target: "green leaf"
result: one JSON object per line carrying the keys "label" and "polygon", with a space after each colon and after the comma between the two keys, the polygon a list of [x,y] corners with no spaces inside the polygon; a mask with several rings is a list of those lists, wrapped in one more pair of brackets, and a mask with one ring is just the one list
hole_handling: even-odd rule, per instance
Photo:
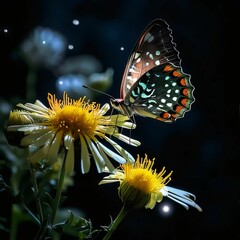
{"label": "green leaf", "polygon": [[63,223],[60,223],[53,226],[53,229],[58,232],[61,233],[63,233],[71,236],[76,237],[80,240],[86,239],[91,237],[92,235],[98,231],[99,230],[94,230],[93,232],[92,225],[92,224],[90,220],[89,221],[81,217],[76,217],[70,210],[69,212],[69,216],[67,220]]}

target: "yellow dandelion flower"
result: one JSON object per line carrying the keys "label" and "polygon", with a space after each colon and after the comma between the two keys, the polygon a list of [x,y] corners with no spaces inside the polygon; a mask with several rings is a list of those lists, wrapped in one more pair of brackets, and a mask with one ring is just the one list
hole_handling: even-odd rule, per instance
{"label": "yellow dandelion flower", "polygon": [[128,163],[120,165],[120,168],[116,169],[115,172],[106,177],[98,184],[102,184],[116,182],[120,182],[120,185],[118,189],[120,197],[126,208],[141,208],[143,207],[153,209],[157,202],[162,202],[163,197],[167,197],[177,202],[183,206],[187,209],[189,208],[188,204],[189,205],[196,208],[197,210],[202,211],[201,207],[198,206],[195,202],[195,196],[188,192],[167,186],[166,186],[171,179],[172,172],[166,174],[165,166],[159,173],[156,169],[153,169],[154,161],[149,159],[147,155],[142,159],[139,155],[134,163]]}
{"label": "yellow dandelion flower", "polygon": [[[114,137],[128,144],[135,146],[139,146],[140,142],[124,135],[118,131],[118,127],[128,129],[132,129],[137,126],[131,122],[128,117],[121,115],[105,115],[110,108],[109,103],[102,106],[94,102],[86,101],[85,97],[75,100],[69,98],[65,92],[62,99],[58,99],[53,95],[48,93],[48,101],[51,108],[47,108],[43,103],[38,100],[33,104],[29,103],[16,105],[22,110],[10,112],[10,118],[12,115],[16,119],[24,119],[20,122],[19,120],[14,124],[12,119],[9,119],[6,132],[24,132],[25,136],[21,140],[21,147],[29,147],[31,155],[29,160],[34,164],[39,163],[50,165],[56,162],[60,153],[67,151],[66,158],[66,169],[67,173],[72,174],[74,167],[74,147],[79,143],[81,150],[81,169],[83,173],[87,173],[90,168],[90,151],[96,164],[98,172],[102,172],[105,168],[109,171],[113,171],[114,167],[110,161],[109,157],[122,164],[126,163],[126,160],[133,163],[134,159],[131,155],[112,139]],[[109,146],[113,146],[113,150],[103,144],[100,140],[105,140]],[[24,118],[17,117],[16,113],[26,117]],[[28,120],[27,125],[23,120],[26,118]]]}

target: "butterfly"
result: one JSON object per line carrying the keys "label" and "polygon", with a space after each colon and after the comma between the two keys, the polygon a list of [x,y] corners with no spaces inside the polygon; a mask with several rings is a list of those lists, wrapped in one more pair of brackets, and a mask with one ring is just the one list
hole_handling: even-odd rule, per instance
{"label": "butterfly", "polygon": [[111,106],[130,118],[136,115],[152,118],[165,122],[173,122],[177,119],[183,117],[185,113],[191,109],[191,105],[195,100],[193,94],[194,88],[190,81],[190,75],[183,72],[181,65],[181,60],[176,45],[173,41],[172,32],[165,20],[159,19],[155,19],[148,25],[140,36],[133,49],[126,65],[121,84],[119,99],[110,99]]}

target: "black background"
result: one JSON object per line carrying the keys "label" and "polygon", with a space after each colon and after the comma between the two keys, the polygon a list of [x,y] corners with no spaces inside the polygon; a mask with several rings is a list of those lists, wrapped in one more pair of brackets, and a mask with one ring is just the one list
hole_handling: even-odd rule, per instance
{"label": "black background", "polygon": [[[181,55],[183,70],[191,75],[191,81],[195,88],[194,95],[196,99],[191,111],[187,113],[183,119],[178,120],[172,125],[141,117],[136,117],[138,128],[131,133],[133,137],[141,141],[142,145],[137,148],[122,145],[134,155],[147,153],[150,158],[156,157],[156,168],[161,169],[164,165],[168,171],[173,170],[172,180],[169,185],[194,193],[197,198],[197,202],[203,209],[202,214],[192,208],[187,211],[178,204],[165,199],[152,210],[141,210],[130,213],[116,232],[113,239],[138,239],[198,240],[223,239],[240,239],[240,220],[239,131],[239,117],[238,66],[236,53],[239,49],[237,18],[236,10],[240,8],[236,0],[225,3],[218,1],[192,1],[188,0],[176,1],[149,1],[145,0],[101,1],[86,0],[44,1],[6,1],[0,9],[0,53],[1,82],[0,97],[9,101],[16,97],[25,98],[25,82],[27,67],[16,55],[16,49],[29,32],[37,26],[48,27],[60,32],[77,47],[69,55],[90,53],[100,60],[105,68],[112,67],[115,71],[113,84],[108,93],[118,98],[121,79],[129,54],[139,35],[148,23],[156,18],[165,19],[173,31],[173,36]],[[75,177],[75,186],[70,188],[65,205],[78,208],[85,213],[86,217],[91,219],[94,226],[109,225],[110,215],[114,218],[122,206],[117,194],[117,185],[98,186],[98,182],[102,179],[103,175],[97,173],[93,163],[91,172],[83,176],[79,171]],[[37,98],[44,102],[49,91],[55,91],[52,82],[55,77],[43,72]],[[163,203],[170,203],[174,212],[169,216],[159,213]],[[72,19],[78,19],[80,23],[77,29],[72,24]],[[103,103],[110,100],[104,96],[97,100]],[[3,31],[4,27],[9,30],[6,35]],[[123,45],[125,50],[119,51]],[[1,206],[5,199],[1,199]]]}

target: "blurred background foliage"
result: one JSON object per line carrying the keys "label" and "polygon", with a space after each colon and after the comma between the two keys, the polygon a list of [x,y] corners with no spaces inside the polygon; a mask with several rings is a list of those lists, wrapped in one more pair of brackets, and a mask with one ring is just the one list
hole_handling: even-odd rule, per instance
{"label": "blurred background foliage", "polygon": [[[165,166],[169,170],[173,170],[171,185],[194,193],[197,197],[197,201],[203,209],[203,214],[191,210],[187,211],[171,202],[172,214],[164,214],[162,210],[164,202],[152,211],[141,210],[133,213],[126,219],[118,230],[115,239],[165,239],[174,240],[213,239],[226,236],[230,239],[239,239],[240,193],[239,158],[239,94],[235,85],[237,78],[233,70],[238,66],[234,63],[233,69],[227,70],[226,65],[235,54],[237,46],[227,45],[229,39],[234,33],[232,29],[236,23],[235,9],[239,9],[239,1],[230,1],[226,4],[222,1],[192,1],[186,0],[176,1],[149,1],[145,0],[115,1],[74,0],[62,1],[4,1],[4,7],[0,7],[0,50],[1,56],[0,123],[3,128],[9,112],[18,102],[33,101],[37,98],[45,104],[48,91],[61,97],[64,90],[68,91],[70,97],[76,98],[86,95],[94,101],[104,103],[109,101],[109,97],[80,87],[84,83],[118,98],[122,75],[130,52],[140,34],[146,25],[155,18],[164,18],[173,30],[173,36],[180,54],[184,71],[192,76],[191,80],[196,89],[194,93],[196,100],[190,112],[172,125],[137,116],[137,129],[131,132],[132,136],[142,142],[142,146],[138,148],[126,147],[133,155],[148,153],[149,157],[157,157],[156,166]],[[115,186],[97,186],[103,176],[97,173],[94,165],[89,173],[82,175],[79,170],[74,177],[74,184],[68,187],[68,197],[64,204],[80,211],[86,218],[90,218],[96,229],[101,225],[109,225],[111,215],[115,217],[121,206]],[[6,183],[10,185],[13,177],[19,179],[24,164],[19,158],[24,159],[23,152],[8,145],[1,130],[0,137],[0,172]],[[1,191],[0,221],[11,215],[11,206],[13,200],[7,191]],[[56,46],[46,46],[45,50],[39,49],[37,59],[35,54],[41,34],[49,34]],[[20,228],[19,237],[31,236],[31,229],[27,226],[27,232]],[[9,227],[9,218],[3,225]],[[80,170],[79,163],[75,166]]]}

